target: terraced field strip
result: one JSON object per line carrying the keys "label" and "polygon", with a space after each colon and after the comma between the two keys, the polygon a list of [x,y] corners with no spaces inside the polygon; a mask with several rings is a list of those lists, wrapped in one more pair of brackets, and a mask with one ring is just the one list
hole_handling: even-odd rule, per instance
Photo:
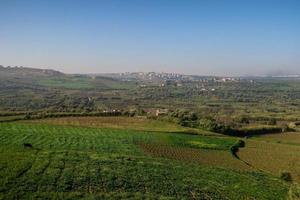
{"label": "terraced field strip", "polygon": [[275,143],[280,143],[287,144],[296,145],[300,146],[300,133],[298,132],[287,132],[289,133],[275,134],[261,135],[261,136],[253,138],[253,139],[263,141]]}
{"label": "terraced field strip", "polygon": [[23,123],[47,124],[71,126],[88,127],[105,128],[122,129],[142,131],[171,132],[189,132],[197,134],[214,135],[218,135],[220,134],[215,134],[211,132],[205,131],[198,131],[200,130],[184,127],[174,123],[163,121],[148,119],[144,117],[121,117],[72,117],[52,118],[36,120],[23,121]]}
{"label": "terraced field strip", "polygon": [[71,127],[48,125],[37,125],[4,123],[0,124],[1,146],[6,146],[22,148],[24,143],[29,143],[33,145],[33,147],[41,149],[46,149],[58,151],[59,150],[72,150],[89,151],[113,153],[117,153],[121,152],[125,154],[128,153],[138,153],[139,149],[133,143],[134,140],[151,140],[157,138],[157,136],[150,134],[145,134],[142,132],[135,132],[105,129],[87,128]]}
{"label": "terraced field strip", "polygon": [[140,150],[133,144],[137,141],[151,142],[164,140],[175,145],[182,146],[187,146],[197,148],[220,149],[228,149],[235,141],[235,139],[222,137],[215,137],[213,136],[209,137],[197,135],[190,135],[155,132],[149,132],[125,130],[119,130],[103,128],[92,128],[74,127],[58,125],[38,124],[2,123],[4,124],[0,124],[1,141],[3,145],[13,145],[22,146],[23,143],[30,143],[39,148],[46,148],[58,150],[60,149],[81,150],[111,152],[120,152],[125,153]]}
{"label": "terraced field strip", "polygon": [[231,155],[229,151],[212,150],[204,149],[197,149],[181,147],[176,147],[163,144],[150,144],[140,143],[139,146],[143,149],[145,153],[151,155],[155,157],[159,157],[173,159],[186,162],[191,162],[196,163],[207,166],[217,166],[223,168],[245,171],[250,171],[254,169],[252,168],[241,161],[235,158]]}

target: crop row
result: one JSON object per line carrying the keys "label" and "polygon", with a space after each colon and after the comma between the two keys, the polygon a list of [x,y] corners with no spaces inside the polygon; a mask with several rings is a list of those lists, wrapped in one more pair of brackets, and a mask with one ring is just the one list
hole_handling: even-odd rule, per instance
{"label": "crop row", "polygon": [[[239,166],[238,160],[227,160],[233,158],[228,151],[221,150],[201,149],[201,147],[214,147],[220,145],[219,149],[226,148],[230,141],[225,138],[205,137],[201,136],[161,133],[137,132],[125,130],[119,130],[33,124],[3,123],[0,126],[0,199],[46,199],[50,196],[57,199],[92,198],[108,199],[121,198],[142,198],[157,199],[161,198],[178,199],[243,199],[250,197],[254,199],[281,199],[285,197],[288,189],[286,185],[274,177],[258,173],[243,172],[239,169],[225,166]],[[186,147],[191,142],[198,145],[194,148]],[[145,144],[153,144],[153,146],[140,147],[141,142]],[[163,152],[162,156],[155,156],[156,152]],[[199,162],[181,162],[187,160],[194,160]],[[220,142],[224,139],[226,145],[222,146]],[[244,190],[249,184],[251,188]],[[224,168],[236,169],[230,171]]]}
{"label": "crop row", "polygon": [[224,168],[235,169],[235,170],[248,171],[253,169],[242,162],[236,159],[227,151],[210,150],[204,149],[196,149],[183,147],[179,147],[160,144],[153,144],[139,143],[139,145],[144,151],[146,153],[152,156],[178,160],[180,161],[196,163],[207,166],[216,166]]}
{"label": "crop row", "polygon": [[[0,160],[7,168],[0,171],[2,185],[0,193],[6,197],[17,199],[24,199],[25,195],[36,196],[40,196],[52,194],[58,195],[61,194],[63,198],[77,195],[86,197],[90,195],[94,196],[113,193],[133,195],[139,192],[155,197],[172,197],[176,199],[180,198],[221,199],[243,198],[249,195],[260,195],[259,193],[255,194],[261,187],[272,195],[276,194],[280,197],[285,194],[286,188],[283,187],[273,179],[261,176],[259,177],[267,180],[261,185],[255,174],[243,176],[237,172],[220,170],[211,168],[200,168],[195,165],[180,165],[175,162],[156,159],[155,160],[129,156],[109,155],[101,155],[88,152],[72,151],[63,151],[51,152],[27,150],[19,154],[23,156],[23,161],[13,160]],[[251,183],[254,187],[246,193],[237,194],[235,190],[237,180],[243,187]],[[1,158],[9,159],[2,153]],[[9,154],[15,158],[17,155]],[[220,179],[220,177],[226,177],[226,179]],[[228,187],[234,190],[228,190]],[[266,188],[271,185],[272,187]]]}

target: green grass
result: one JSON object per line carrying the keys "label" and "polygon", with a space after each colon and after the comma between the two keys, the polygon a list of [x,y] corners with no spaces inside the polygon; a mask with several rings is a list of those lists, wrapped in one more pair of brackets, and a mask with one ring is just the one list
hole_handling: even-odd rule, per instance
{"label": "green grass", "polygon": [[48,87],[55,87],[69,89],[121,89],[131,89],[135,87],[136,87],[134,83],[122,82],[109,78],[104,77],[100,77],[93,79],[91,77],[81,76],[67,76],[69,77],[51,78],[50,78],[38,80],[38,84]]}
{"label": "green grass", "polygon": [[218,149],[226,150],[235,142],[235,139],[229,138],[210,137],[193,135],[170,133],[155,132],[135,131],[127,130],[125,129],[121,130],[105,128],[93,128],[40,124],[4,123],[0,124],[1,141],[3,145],[17,145],[21,147],[23,143],[31,143],[34,147],[44,149],[53,150],[51,149],[60,150],[66,149],[81,151],[94,151],[100,153],[107,153],[138,154],[138,149],[135,144],[139,142],[158,143],[156,144],[165,143],[178,146],[189,146],[190,142],[195,141],[201,141],[206,144],[214,146]]}
{"label": "green grass", "polygon": [[68,89],[92,89],[93,87],[93,86],[90,79],[86,78],[73,77],[68,78],[62,77],[64,78],[54,78],[42,79],[37,82],[41,85],[49,87],[62,87]]}
{"label": "green grass", "polygon": [[193,147],[205,148],[210,149],[216,149],[218,146],[215,144],[208,144],[204,142],[200,141],[190,141],[189,144]]}
{"label": "green grass", "polygon": [[171,134],[173,135],[169,135],[169,143],[173,145],[185,147],[195,148],[208,149],[225,150],[229,150],[230,146],[234,144],[236,140],[235,138],[225,137],[214,137],[210,136],[192,135],[187,137],[186,135],[180,134]]}
{"label": "green grass", "polygon": [[[88,128],[54,125],[10,123],[0,123],[0,199],[124,199],[232,199],[285,199],[288,191],[288,185],[276,178],[259,172],[241,172],[215,167],[206,167],[195,164],[148,156],[143,151],[136,143],[141,142],[157,144],[161,143],[181,147],[192,144],[196,142],[196,149],[211,146],[218,149],[225,149],[236,140],[229,138],[223,138],[211,136],[184,135],[168,133],[96,128]],[[22,143],[31,143],[34,148],[24,148]]]}

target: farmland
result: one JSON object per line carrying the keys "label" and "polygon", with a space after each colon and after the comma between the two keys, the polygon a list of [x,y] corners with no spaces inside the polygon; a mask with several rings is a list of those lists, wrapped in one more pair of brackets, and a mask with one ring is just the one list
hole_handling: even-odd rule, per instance
{"label": "farmland", "polygon": [[136,73],[129,74],[75,75],[65,74],[52,70],[44,70],[28,68],[0,68],[0,199],[239,199],[287,199],[292,200],[300,198],[300,153],[300,135],[299,131],[300,111],[300,83],[298,79],[244,78],[227,82],[217,77],[179,76],[179,79],[167,79],[160,74],[149,79]]}
{"label": "farmland", "polygon": [[125,129],[139,130],[156,131],[173,132],[188,131],[188,128],[182,127],[176,124],[155,120],[149,120],[143,117],[138,118],[122,117],[75,117],[77,118],[71,117],[65,117],[63,118],[54,118],[28,121],[28,123],[36,123],[49,124],[64,125],[73,126],[102,128]]}
{"label": "farmland", "polygon": [[[142,198],[152,198],[219,199],[241,199],[245,198],[262,199],[283,199],[288,193],[288,184],[273,176],[249,168],[233,158],[228,150],[229,146],[235,142],[234,138],[227,138],[211,136],[203,136],[173,133],[136,131],[123,129],[98,128],[37,123],[12,122],[12,123],[0,123],[1,163],[1,197],[6,199],[21,198],[45,198],[50,195],[54,198],[113,198],[125,198],[129,199]],[[185,159],[175,159],[165,148],[176,148],[175,153]],[[151,144],[162,149],[151,150],[147,147],[140,147],[144,143]],[[34,148],[23,147],[23,143],[30,143]],[[189,151],[193,151],[195,155],[191,157]],[[204,155],[203,163],[199,158]],[[250,184],[251,188],[245,189]],[[194,146],[190,144],[202,144]]]}
{"label": "farmland", "polygon": [[300,0],[126,0],[0,0],[0,200],[300,200]]}
{"label": "farmland", "polygon": [[300,182],[300,158],[299,160],[300,153],[300,149],[299,142],[300,136],[297,132],[292,134],[286,134],[266,135],[261,138],[247,140],[247,147],[240,149],[238,154],[240,158],[250,164],[256,168],[273,174],[279,176],[283,172],[287,172],[291,173],[292,177],[295,182]]}

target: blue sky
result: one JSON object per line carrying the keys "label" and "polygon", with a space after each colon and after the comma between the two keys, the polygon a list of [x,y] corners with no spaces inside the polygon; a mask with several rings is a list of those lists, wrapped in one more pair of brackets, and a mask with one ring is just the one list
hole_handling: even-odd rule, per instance
{"label": "blue sky", "polygon": [[13,66],[18,65],[45,68],[51,68],[70,73],[89,73],[139,71],[176,72],[188,74],[219,75],[255,75],[279,73],[300,73],[300,0],[186,0],[179,1],[173,0],[148,1],[114,0],[81,1],[75,0],[40,0],[32,1],[0,0],[0,64]]}

